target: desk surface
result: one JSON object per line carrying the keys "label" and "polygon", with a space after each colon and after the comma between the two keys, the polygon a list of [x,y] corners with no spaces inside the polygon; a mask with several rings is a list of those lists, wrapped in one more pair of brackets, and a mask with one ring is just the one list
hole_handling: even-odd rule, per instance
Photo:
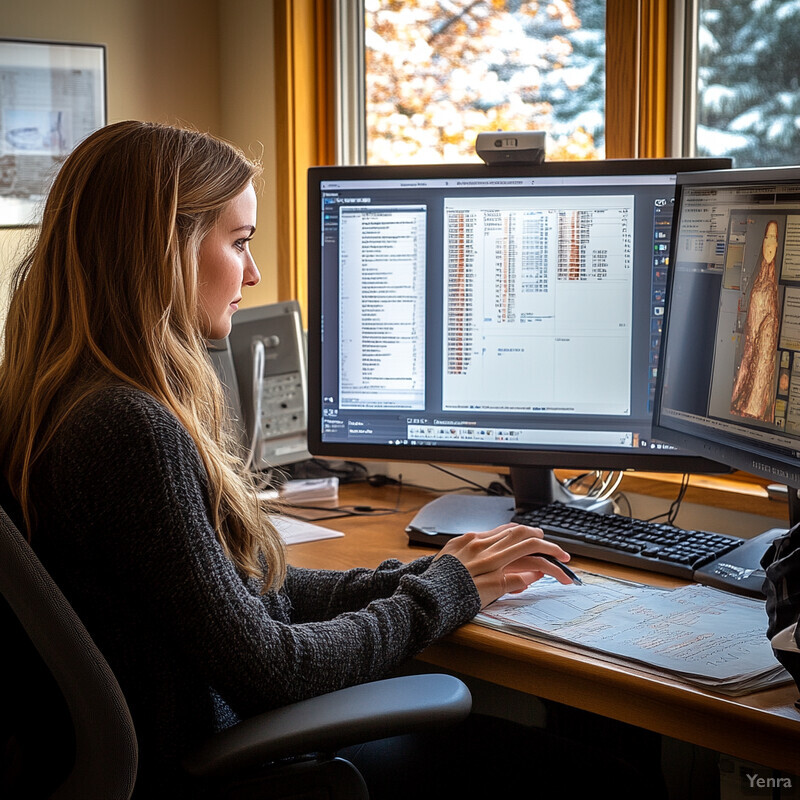
{"label": "desk surface", "polygon": [[[794,684],[733,698],[602,661],[594,657],[561,650],[555,646],[517,637],[470,623],[424,651],[418,658],[429,664],[630,723],[678,739],[780,770],[800,775],[800,711],[793,705],[799,694]],[[382,516],[349,517],[316,522],[343,532],[346,537],[294,545],[290,548],[289,561],[295,566],[344,570],[355,566],[374,567],[390,556],[406,562],[433,550],[409,545],[404,528],[417,509],[435,495],[405,487],[399,497],[399,512]],[[376,489],[364,485],[341,487],[339,503],[395,509],[398,499],[397,488]],[[573,563],[580,568],[659,585],[680,585],[676,579],[576,557]]]}

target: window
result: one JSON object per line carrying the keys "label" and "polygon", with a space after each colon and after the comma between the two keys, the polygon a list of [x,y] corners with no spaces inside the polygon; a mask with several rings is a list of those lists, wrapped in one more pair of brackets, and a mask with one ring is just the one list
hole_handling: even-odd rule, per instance
{"label": "window", "polygon": [[[367,6],[374,15],[383,6],[397,13],[427,13],[404,34],[428,57],[430,74],[423,73],[427,86],[446,85],[453,70],[484,70],[489,83],[478,90],[461,76],[462,97],[469,96],[472,104],[460,112],[467,119],[457,124],[443,114],[436,119],[449,149],[412,154],[425,160],[473,159],[477,118],[491,130],[501,126],[549,130],[548,158],[664,156],[671,151],[667,128],[666,95],[671,4],[658,0],[437,0],[275,0],[275,41],[276,151],[281,154],[276,166],[276,183],[282,199],[278,229],[278,297],[305,302],[305,170],[313,164],[366,163],[365,43]],[[386,33],[371,45],[384,61],[399,43]],[[433,35],[448,43],[447,60],[437,61],[429,40]],[[425,122],[434,107],[426,102],[414,124]],[[420,148],[420,135],[433,126],[418,124],[413,147]],[[492,33],[496,47],[479,58],[481,49]],[[430,11],[444,8],[450,16],[436,23]],[[376,110],[373,126],[381,126],[386,107]],[[514,45],[498,32],[513,32]],[[496,91],[513,88],[504,101]],[[461,144],[449,140],[461,130]],[[411,119],[410,106],[398,112]],[[455,34],[459,28],[466,33],[459,42]],[[511,116],[521,109],[528,116]],[[412,147],[405,143],[407,160]]]}
{"label": "window", "polygon": [[800,41],[800,2],[791,0],[697,0],[695,11],[696,39],[692,44],[696,58],[694,118],[689,125],[689,135],[697,155],[732,155],[735,167],[795,164],[800,158],[800,75],[797,69],[797,48]]}
{"label": "window", "polygon": [[544,130],[548,133],[547,158],[556,159],[603,158],[605,147],[605,46],[606,4],[597,0],[516,0],[365,0],[364,33],[366,144],[366,163],[455,162],[479,160],[473,146],[478,132],[490,130]]}

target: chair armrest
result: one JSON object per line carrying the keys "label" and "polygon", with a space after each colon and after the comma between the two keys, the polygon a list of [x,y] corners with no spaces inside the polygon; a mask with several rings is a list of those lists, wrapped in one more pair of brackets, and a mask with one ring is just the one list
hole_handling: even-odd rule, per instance
{"label": "chair armrest", "polygon": [[184,759],[183,764],[189,774],[199,777],[221,777],[264,762],[316,752],[331,752],[346,746],[458,722],[470,713],[472,701],[468,688],[456,677],[441,674],[422,674],[387,679],[354,686],[302,701],[249,718],[211,737]]}

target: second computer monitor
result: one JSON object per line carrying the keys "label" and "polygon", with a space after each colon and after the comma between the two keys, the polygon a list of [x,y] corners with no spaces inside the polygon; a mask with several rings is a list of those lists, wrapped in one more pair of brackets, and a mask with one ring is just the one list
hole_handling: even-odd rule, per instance
{"label": "second computer monitor", "polygon": [[[735,170],[682,177],[673,249],[671,293],[656,421],[661,435],[676,443],[776,483],[800,488],[800,167]],[[800,508],[792,494],[795,515]]]}
{"label": "second computer monitor", "polygon": [[545,501],[552,467],[603,469],[644,468],[654,470],[708,469],[712,466],[649,436],[665,298],[675,179],[677,171],[729,167],[727,159],[551,163],[533,167],[464,166],[316,168],[309,171],[309,450],[320,455],[493,464],[513,467],[518,503]]}

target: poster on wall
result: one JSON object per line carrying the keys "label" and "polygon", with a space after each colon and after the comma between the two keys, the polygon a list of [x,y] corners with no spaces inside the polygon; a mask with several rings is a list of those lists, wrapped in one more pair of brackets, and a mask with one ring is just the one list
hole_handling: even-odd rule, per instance
{"label": "poster on wall", "polygon": [[106,122],[105,49],[103,45],[46,42],[0,39],[0,227],[35,226],[40,220],[44,199],[61,163],[77,143]]}

